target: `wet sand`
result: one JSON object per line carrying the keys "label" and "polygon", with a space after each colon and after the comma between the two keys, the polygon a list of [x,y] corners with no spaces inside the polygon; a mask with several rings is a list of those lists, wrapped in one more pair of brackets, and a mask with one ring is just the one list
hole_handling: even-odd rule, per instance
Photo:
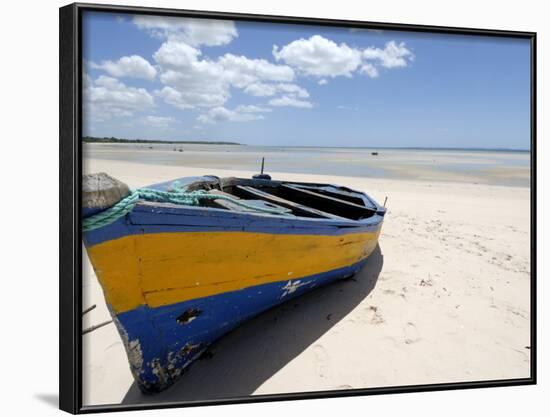
{"label": "wet sand", "polygon": [[[467,183],[377,179],[269,172],[277,179],[336,183],[367,192],[381,203],[388,196],[388,210],[378,247],[365,267],[354,279],[331,284],[262,314],[223,338],[212,347],[210,358],[197,361],[178,383],[163,393],[153,396],[143,396],[133,382],[119,335],[112,323],[83,336],[84,404],[142,403],[191,400],[292,392],[517,378],[528,377],[530,366],[530,279],[529,188]],[[133,163],[101,159],[86,159],[85,172],[107,172],[134,187],[181,177],[206,174],[251,177],[252,171],[233,171]],[[102,293],[89,262],[84,258],[84,308],[95,303],[98,307],[84,317],[84,327],[110,319]]]}

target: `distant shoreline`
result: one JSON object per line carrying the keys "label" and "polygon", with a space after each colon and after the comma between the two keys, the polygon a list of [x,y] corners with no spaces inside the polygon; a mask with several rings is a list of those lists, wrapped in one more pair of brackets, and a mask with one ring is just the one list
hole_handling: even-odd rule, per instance
{"label": "distant shoreline", "polygon": [[112,137],[102,137],[104,138],[84,136],[82,139],[84,143],[113,143],[136,144],[195,144],[218,145],[235,145],[242,146],[242,144],[236,142],[222,141],[167,141],[163,140],[141,139],[124,139]]}
{"label": "distant shoreline", "polygon": [[530,153],[531,149],[495,148],[477,148],[467,147],[463,148],[455,147],[387,147],[365,146],[336,146],[302,145],[254,145],[228,141],[202,141],[198,140],[188,141],[172,141],[145,139],[130,139],[108,138],[83,137],[83,143],[112,143],[135,144],[176,144],[221,145],[252,146],[266,148],[312,148],[335,149],[357,149],[380,150],[399,150],[438,151],[491,152]]}
{"label": "distant shoreline", "polygon": [[457,151],[490,152],[514,152],[531,153],[530,149],[497,148],[473,148],[467,147],[463,148],[451,147],[388,147],[366,146],[331,146],[297,145],[251,145],[245,144],[245,146],[271,147],[286,148],[312,148],[335,149],[356,149],[379,150],[412,150],[435,151]]}

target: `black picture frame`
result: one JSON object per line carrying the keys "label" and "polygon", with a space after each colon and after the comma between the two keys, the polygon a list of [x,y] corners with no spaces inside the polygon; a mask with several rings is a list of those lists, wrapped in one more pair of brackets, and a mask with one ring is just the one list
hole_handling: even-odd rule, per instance
{"label": "black picture frame", "polygon": [[[59,409],[75,414],[82,413],[167,408],[257,402],[402,393],[536,384],[537,359],[536,310],[536,236],[536,78],[536,33],[529,32],[419,25],[282,16],[278,16],[125,6],[86,4],[75,3],[59,8],[60,79],[59,83],[60,111],[59,119],[60,141],[60,212],[59,327],[60,331],[59,346]],[[531,175],[531,222],[530,226],[531,248],[531,345],[530,356],[531,374],[530,378],[374,388],[283,394],[261,395],[228,399],[141,405],[114,405],[82,406],[82,349],[81,345],[82,277],[81,199],[82,151],[81,145],[82,129],[82,103],[80,89],[82,82],[82,57],[81,53],[82,31],[82,13],[86,11],[93,11],[187,17],[216,18],[244,21],[376,29],[400,31],[529,39],[531,44],[531,147],[530,151]]]}

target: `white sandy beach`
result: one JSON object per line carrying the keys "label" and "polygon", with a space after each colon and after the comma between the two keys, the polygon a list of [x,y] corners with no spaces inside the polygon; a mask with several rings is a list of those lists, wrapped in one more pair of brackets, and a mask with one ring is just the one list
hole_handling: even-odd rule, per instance
{"label": "white sandy beach", "polygon": [[[83,392],[85,405],[179,401],[264,394],[529,377],[530,366],[530,281],[529,188],[450,182],[428,182],[278,173],[270,172],[274,179],[334,183],[365,191],[382,203],[388,196],[388,209],[379,244],[368,265],[352,280],[342,281],[314,291],[259,316],[225,337],[213,346],[211,358],[197,361],[178,383],[163,393],[153,396],[143,396],[133,382],[121,340],[112,323],[83,336]],[[253,172],[192,168],[93,159],[85,161],[85,172],[106,172],[134,187],[182,177],[207,174],[250,177]],[[84,328],[110,319],[101,290],[86,256],[84,262],[84,308],[97,303],[97,308],[84,316]]]}

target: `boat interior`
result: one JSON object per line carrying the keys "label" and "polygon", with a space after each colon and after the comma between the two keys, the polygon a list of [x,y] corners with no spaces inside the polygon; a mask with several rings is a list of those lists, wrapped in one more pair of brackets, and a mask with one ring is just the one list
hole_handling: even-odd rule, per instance
{"label": "boat interior", "polygon": [[[208,177],[208,180],[198,182],[190,184],[185,188],[190,191],[202,190],[239,200],[245,200],[245,204],[266,209],[274,209],[281,212],[281,214],[300,217],[342,220],[359,220],[371,217],[377,213],[383,215],[385,211],[379,207],[364,194],[344,187],[333,186],[335,185],[277,181],[266,178],[257,178],[249,179]],[[234,203],[229,199],[209,200],[206,204],[207,206],[235,211],[255,212],[254,208],[247,208]]]}

